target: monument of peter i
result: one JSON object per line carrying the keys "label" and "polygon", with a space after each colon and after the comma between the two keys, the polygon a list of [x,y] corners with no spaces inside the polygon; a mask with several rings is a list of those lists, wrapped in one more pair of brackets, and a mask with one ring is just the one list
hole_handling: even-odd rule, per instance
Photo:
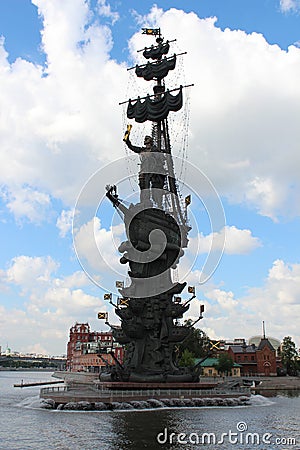
{"label": "monument of peter i", "polygon": [[[168,89],[166,79],[171,71],[175,69],[179,55],[173,54],[169,56],[172,41],[165,41],[159,29],[143,29],[143,33],[155,39],[152,45],[142,50],[145,63],[135,66],[135,75],[153,84],[153,92],[144,97],[138,97],[122,103],[127,103],[127,118],[130,122],[124,136],[124,141],[130,152],[138,153],[140,161],[138,176],[139,192],[139,201],[128,206],[121,200],[115,183],[108,185],[106,195],[121,215],[124,222],[127,238],[118,248],[121,254],[120,263],[127,265],[130,284],[125,287],[121,282],[119,290],[120,294],[115,310],[121,322],[120,327],[106,322],[111,327],[115,341],[125,346],[125,355],[122,364],[118,361],[100,376],[101,381],[139,382],[144,383],[183,383],[199,381],[199,367],[179,367],[176,355],[176,346],[181,343],[189,336],[191,327],[179,323],[190,306],[190,301],[195,298],[195,288],[189,287],[190,298],[183,302],[180,296],[188,283],[173,282],[171,269],[175,270],[188,244],[188,234],[191,229],[189,224],[187,210],[191,200],[190,194],[184,200],[180,193],[174,169],[169,121],[169,115],[177,113],[183,106],[185,89],[191,85]],[[151,122],[151,134],[144,135],[143,142],[131,142],[131,130],[133,126],[140,126],[146,122]],[[202,319],[203,305],[198,320]]]}

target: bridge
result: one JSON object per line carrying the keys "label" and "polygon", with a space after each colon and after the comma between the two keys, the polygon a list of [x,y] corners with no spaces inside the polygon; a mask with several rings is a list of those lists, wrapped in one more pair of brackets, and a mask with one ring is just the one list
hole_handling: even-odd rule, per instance
{"label": "bridge", "polygon": [[62,358],[46,357],[20,356],[8,355],[9,356],[3,355],[0,358],[0,369],[9,367],[14,368],[19,368],[23,367],[25,368],[36,367],[36,366],[40,367],[51,368],[59,370],[65,369],[66,359]]}

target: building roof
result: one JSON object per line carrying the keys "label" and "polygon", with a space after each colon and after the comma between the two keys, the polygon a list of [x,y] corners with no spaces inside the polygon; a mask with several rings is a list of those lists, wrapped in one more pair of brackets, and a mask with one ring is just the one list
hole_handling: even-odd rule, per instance
{"label": "building roof", "polygon": [[243,345],[245,346],[237,345],[230,345],[229,347],[233,352],[234,353],[255,353],[256,351],[255,346],[253,345]]}
{"label": "building roof", "polygon": [[[213,367],[218,364],[218,358],[208,358],[201,363],[200,364],[201,367]],[[239,364],[235,363],[234,363],[233,367],[242,367]],[[199,363],[200,359],[195,359],[195,364]]]}
{"label": "building roof", "polygon": [[262,350],[266,345],[270,350],[275,351],[275,350],[268,338],[262,338],[258,346],[257,350]]}
{"label": "building roof", "polygon": [[[260,342],[263,337],[264,336],[258,335],[250,338],[248,342],[249,345],[254,344],[255,344],[256,347],[258,347]],[[277,349],[281,344],[280,340],[273,337],[268,336],[267,338],[271,344],[274,348],[275,349]]]}

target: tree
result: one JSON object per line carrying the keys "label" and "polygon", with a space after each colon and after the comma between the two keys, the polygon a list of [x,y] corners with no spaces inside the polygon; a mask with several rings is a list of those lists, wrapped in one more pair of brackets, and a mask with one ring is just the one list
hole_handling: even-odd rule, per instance
{"label": "tree", "polygon": [[219,355],[218,362],[215,366],[219,373],[225,373],[227,376],[232,369],[234,365],[234,361],[232,359],[227,353],[223,353]]}
{"label": "tree", "polygon": [[184,367],[193,367],[194,365],[194,354],[187,349],[186,348],[183,352],[179,361],[179,366]]}
{"label": "tree", "polygon": [[[182,356],[184,351],[187,350],[194,355],[194,358],[201,358],[207,356],[209,352],[210,348],[210,342],[209,338],[203,330],[196,328],[192,327],[190,329],[190,333],[188,336],[178,347],[178,359],[180,360]],[[187,320],[184,322],[184,326],[191,326],[192,320]]]}
{"label": "tree", "polygon": [[281,353],[282,362],[284,366],[286,369],[288,375],[297,375],[297,368],[298,364],[297,360],[298,354],[296,347],[296,344],[291,340],[293,339],[289,336],[285,337],[284,337],[282,344]]}

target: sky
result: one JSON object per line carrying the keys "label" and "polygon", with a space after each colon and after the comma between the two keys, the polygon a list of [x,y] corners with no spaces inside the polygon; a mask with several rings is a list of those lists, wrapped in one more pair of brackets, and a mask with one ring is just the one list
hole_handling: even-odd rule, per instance
{"label": "sky", "polygon": [[[192,226],[189,245],[176,273],[178,279],[196,287],[197,295],[185,317],[197,320],[200,302],[205,305],[205,316],[198,325],[213,339],[249,338],[262,333],[262,321],[265,320],[267,335],[280,339],[288,335],[300,346],[299,322],[300,276],[300,182],[300,126],[300,0],[166,0],[162,1],[54,0],[0,0],[0,150],[1,154],[0,223],[1,248],[0,259],[0,343],[2,349],[58,355],[66,353],[69,328],[76,322],[89,322],[93,330],[107,330],[105,324],[97,319],[97,311],[109,311],[109,322],[117,324],[118,320],[111,306],[104,302],[103,294],[109,291],[118,296],[115,280],[127,281],[126,270],[119,263],[118,246],[125,236],[121,221],[105,197],[105,183],[116,183],[120,193],[129,201],[137,197],[137,159],[128,153],[122,140],[127,123],[121,102],[130,97],[146,93],[150,86],[144,81],[136,81],[128,68],[141,61],[140,49],[152,44],[151,37],[140,34],[143,27],[160,27],[165,39],[175,39],[171,52],[187,52],[179,61],[169,83],[195,84],[184,93],[185,105],[182,113],[170,120],[170,132],[177,164],[176,173],[184,194],[193,192],[189,215]],[[132,140],[138,144],[145,132],[145,126],[133,123]],[[88,214],[89,221],[81,221],[77,211]],[[190,296],[184,290],[182,297],[186,300]]]}

